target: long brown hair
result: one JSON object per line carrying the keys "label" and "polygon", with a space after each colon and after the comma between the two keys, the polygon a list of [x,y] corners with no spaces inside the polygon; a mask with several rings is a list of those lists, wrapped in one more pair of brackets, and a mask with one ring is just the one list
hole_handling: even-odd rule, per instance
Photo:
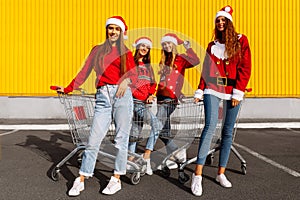
{"label": "long brown hair", "polygon": [[150,53],[151,49],[149,47],[149,50],[145,56],[141,56],[139,53],[139,49],[141,44],[140,44],[136,46],[136,50],[134,56],[134,60],[137,67],[138,63],[138,60],[142,57],[143,57],[142,60],[144,64],[150,64],[151,62],[151,58]]}
{"label": "long brown hair", "polygon": [[225,45],[225,51],[227,55],[228,58],[232,58],[234,56],[238,53],[239,53],[241,49],[241,45],[238,39],[238,34],[235,30],[233,23],[229,19],[225,18],[226,21],[225,26],[225,30],[223,31],[218,31],[218,29],[216,27],[214,30],[214,39],[219,41],[220,43],[224,43]]}
{"label": "long brown hair", "polygon": [[172,68],[173,69],[177,69],[177,67],[174,63],[176,55],[178,54],[176,46],[173,42],[172,44],[172,52],[166,52],[163,48],[161,51],[161,59],[159,63],[159,65],[160,69],[159,74],[169,74]]}
{"label": "long brown hair", "polygon": [[[99,61],[103,67],[103,65],[104,57],[111,52],[112,48],[112,46],[108,38],[108,30],[106,27],[106,39],[104,43],[100,45],[98,50],[96,54],[94,59],[93,64],[96,69],[100,69],[99,66]],[[127,70],[126,66],[127,54],[128,49],[127,48],[124,43],[124,40],[123,33],[121,30],[119,37],[118,41],[117,39],[117,44],[116,44],[120,55],[120,59],[121,63],[120,69],[121,75],[125,74]]]}
{"label": "long brown hair", "polygon": [[155,82],[155,79],[153,69],[151,63],[151,58],[150,53],[151,49],[149,47],[149,50],[145,56],[142,56],[139,54],[139,49],[141,44],[140,44],[136,46],[136,50],[134,56],[135,65],[138,66],[139,64],[139,59],[142,57],[143,57],[142,60],[145,65],[148,69],[150,73],[151,82]]}

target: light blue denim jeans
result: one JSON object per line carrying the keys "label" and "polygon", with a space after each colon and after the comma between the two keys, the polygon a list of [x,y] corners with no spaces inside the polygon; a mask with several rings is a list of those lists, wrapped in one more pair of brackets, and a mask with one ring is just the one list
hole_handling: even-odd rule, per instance
{"label": "light blue denim jeans", "polygon": [[[178,149],[178,146],[174,143],[173,139],[169,139],[168,137],[171,136],[171,127],[170,118],[171,114],[175,111],[177,105],[174,99],[162,97],[158,97],[157,101],[158,101],[157,113],[156,115],[157,117],[160,121],[163,126],[162,131],[161,129],[159,137],[166,146],[167,155],[169,155],[173,152]],[[167,103],[159,103],[159,101],[164,101]]]}
{"label": "light blue denim jeans", "polygon": [[[142,132],[143,127],[144,123],[150,124],[151,128],[150,134],[146,144],[146,149],[149,150],[153,151],[156,142],[159,135],[159,131],[163,128],[160,122],[157,118],[151,111],[149,107],[147,109],[147,104],[141,101],[134,99],[134,114],[131,131],[131,136],[135,137],[139,137],[139,136]],[[131,152],[135,152],[136,148],[137,142],[129,142],[129,145],[128,150]]]}
{"label": "light blue denim jeans", "polygon": [[[221,99],[213,95],[205,94],[204,97],[204,105],[205,121],[205,125],[201,135],[199,145],[197,159],[196,164],[204,165],[207,155],[210,149],[212,138],[215,132],[218,121],[219,111],[219,106]],[[236,120],[240,108],[241,102],[238,106],[234,107],[231,104],[231,100],[223,100],[223,124],[221,136],[220,152],[219,159],[219,166],[224,167],[227,165],[231,149],[232,142],[233,136],[233,131]]]}
{"label": "light blue denim jeans", "polygon": [[79,174],[88,177],[94,176],[93,175],[97,157],[102,141],[107,133],[113,118],[115,124],[116,130],[115,141],[114,145],[116,149],[116,157],[114,165],[114,174],[122,175],[126,174],[127,157],[129,136],[131,126],[133,111],[133,103],[132,94],[130,88],[127,89],[124,96],[120,98],[116,98],[115,95],[119,85],[108,85],[100,87],[98,90],[97,88],[95,107],[94,116],[90,133],[88,140],[87,148],[85,150],[83,155],[82,164],[80,169]]}

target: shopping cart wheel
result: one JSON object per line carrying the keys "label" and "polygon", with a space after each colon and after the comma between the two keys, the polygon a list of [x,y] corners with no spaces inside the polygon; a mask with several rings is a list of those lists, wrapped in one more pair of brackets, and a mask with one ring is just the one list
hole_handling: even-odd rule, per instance
{"label": "shopping cart wheel", "polygon": [[59,177],[60,169],[56,167],[54,168],[53,168],[51,172],[51,176],[52,180],[57,181],[58,181]]}
{"label": "shopping cart wheel", "polygon": [[181,184],[183,184],[187,182],[190,178],[188,174],[187,174],[183,171],[179,171],[178,175],[178,179]]}
{"label": "shopping cart wheel", "polygon": [[246,164],[242,163],[241,168],[243,176],[244,175],[246,175]]}
{"label": "shopping cart wheel", "polygon": [[141,177],[145,175],[147,173],[145,172],[140,172],[140,175]]}
{"label": "shopping cart wheel", "polygon": [[168,178],[169,177],[171,173],[169,168],[166,166],[162,169],[162,176],[166,178]]}
{"label": "shopping cart wheel", "polygon": [[140,173],[141,172],[135,172],[131,174],[130,180],[133,185],[137,185],[140,181],[141,178]]}
{"label": "shopping cart wheel", "polygon": [[214,156],[213,154],[209,154],[206,158],[205,164],[208,165],[212,165],[213,164]]}

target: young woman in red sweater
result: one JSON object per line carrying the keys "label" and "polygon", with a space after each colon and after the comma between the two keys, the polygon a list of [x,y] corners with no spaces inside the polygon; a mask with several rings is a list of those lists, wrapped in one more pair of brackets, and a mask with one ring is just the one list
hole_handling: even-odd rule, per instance
{"label": "young woman in red sweater", "polygon": [[111,178],[107,186],[102,192],[105,194],[113,194],[121,189],[120,176],[126,174],[127,155],[129,136],[132,121],[133,111],[133,102],[131,90],[129,84],[136,81],[136,73],[134,60],[131,51],[124,45],[124,37],[127,30],[127,26],[123,18],[119,16],[114,16],[106,20],[106,39],[103,44],[95,46],[91,51],[82,69],[66,88],[60,87],[59,91],[68,93],[79,87],[87,78],[93,69],[96,73],[96,80],[95,84],[97,89],[94,116],[87,147],[84,152],[78,178],[75,179],[73,186],[68,192],[69,196],[78,196],[84,189],[84,179],[88,177],[92,177],[94,170],[100,145],[108,130],[113,118],[115,123],[116,129],[115,146],[117,151],[114,170],[114,174]]}
{"label": "young woman in red sweater", "polygon": [[[145,151],[143,155],[144,158],[147,163],[146,174],[151,175],[153,174],[150,162],[150,155],[154,148],[155,143],[159,134],[159,130],[161,129],[161,124],[158,120],[156,116],[147,108],[147,104],[151,104],[154,100],[154,92],[155,94],[157,84],[155,80],[153,69],[151,65],[151,58],[150,53],[152,46],[152,42],[150,38],[146,37],[141,37],[136,40],[134,45],[136,48],[134,58],[138,74],[138,78],[137,83],[131,86],[134,100],[134,115],[132,127],[131,132],[131,137],[138,138],[142,131],[143,123],[146,122],[151,125],[151,131],[146,143]],[[129,151],[134,152],[136,151],[137,142],[133,141],[134,142],[129,142]]]}

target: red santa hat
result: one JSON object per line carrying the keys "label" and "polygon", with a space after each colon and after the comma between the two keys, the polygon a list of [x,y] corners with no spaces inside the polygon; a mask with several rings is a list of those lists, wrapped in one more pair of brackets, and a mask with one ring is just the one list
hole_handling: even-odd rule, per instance
{"label": "red santa hat", "polygon": [[140,44],[145,44],[149,46],[151,49],[152,47],[152,42],[150,38],[146,37],[141,37],[137,39],[136,39],[134,44],[132,45],[135,47],[136,47]]}
{"label": "red santa hat", "polygon": [[120,27],[123,33],[124,39],[125,39],[129,38],[127,36],[127,32],[128,28],[126,24],[124,19],[120,16],[113,16],[109,18],[108,18],[106,22],[106,27],[110,24],[114,24]]}
{"label": "red santa hat", "polygon": [[161,44],[164,42],[172,42],[176,45],[177,45],[183,44],[184,41],[179,38],[176,34],[170,33],[168,33],[164,35],[161,39]]}
{"label": "red santa hat", "polygon": [[229,5],[228,5],[224,7],[219,11],[218,11],[216,15],[215,20],[220,16],[223,16],[230,20],[231,22],[233,21],[232,16],[233,10],[231,6]]}

